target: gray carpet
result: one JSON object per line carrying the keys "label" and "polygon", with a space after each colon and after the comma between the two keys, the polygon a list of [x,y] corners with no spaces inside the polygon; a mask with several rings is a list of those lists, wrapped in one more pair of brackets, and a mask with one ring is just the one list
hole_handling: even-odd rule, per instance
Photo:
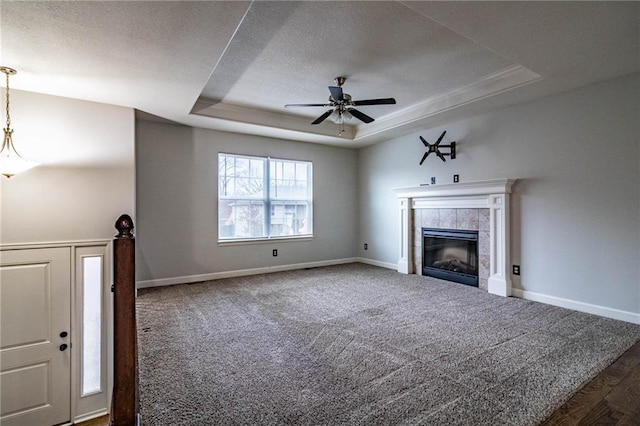
{"label": "gray carpet", "polygon": [[137,300],[141,412],[144,425],[383,425],[538,425],[578,389],[640,339],[640,326],[519,299],[498,297],[473,287],[412,275],[405,275],[361,263],[237,278],[186,285],[141,290]]}

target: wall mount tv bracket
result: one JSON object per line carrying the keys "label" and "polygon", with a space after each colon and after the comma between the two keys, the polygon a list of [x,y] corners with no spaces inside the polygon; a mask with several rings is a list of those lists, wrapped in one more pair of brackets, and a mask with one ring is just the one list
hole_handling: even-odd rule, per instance
{"label": "wall mount tv bracket", "polygon": [[[449,156],[452,160],[456,158],[456,142],[454,141],[447,145],[440,145],[441,142],[446,133],[446,129],[434,144],[429,144],[422,136],[418,136],[428,150],[423,156],[420,162],[421,166],[425,160],[431,153],[435,153],[443,162],[446,162],[445,156]],[[439,150],[442,148],[449,148],[449,152],[444,153]]]}

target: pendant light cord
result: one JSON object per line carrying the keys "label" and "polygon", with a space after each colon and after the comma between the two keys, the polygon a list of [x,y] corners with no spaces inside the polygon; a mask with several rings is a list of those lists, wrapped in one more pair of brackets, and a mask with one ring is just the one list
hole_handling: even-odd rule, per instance
{"label": "pendant light cord", "polygon": [[10,98],[9,77],[9,73],[6,73],[6,129],[10,129],[11,120],[10,117]]}

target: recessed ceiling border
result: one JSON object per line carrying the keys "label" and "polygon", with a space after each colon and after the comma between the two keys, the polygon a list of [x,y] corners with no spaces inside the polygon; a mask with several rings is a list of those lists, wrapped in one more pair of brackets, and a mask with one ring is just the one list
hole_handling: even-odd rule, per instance
{"label": "recessed ceiling border", "polygon": [[210,102],[202,97],[197,101],[190,114],[215,119],[216,123],[212,122],[212,128],[240,133],[250,133],[301,141],[340,144],[347,142],[365,142],[369,138],[437,115],[515,88],[542,80],[540,75],[523,66],[516,64],[487,75],[472,83],[427,99],[420,103],[379,119],[373,123],[347,126],[345,132],[339,137],[336,126],[331,123],[310,128],[308,118],[261,110],[238,105]]}
{"label": "recessed ceiling border", "polygon": [[540,75],[520,65],[516,64],[485,76],[470,84],[442,94],[429,98],[422,102],[384,117],[366,126],[358,126],[354,141],[358,141],[377,134],[410,124],[417,121],[437,115],[512,89],[536,82],[542,79]]}

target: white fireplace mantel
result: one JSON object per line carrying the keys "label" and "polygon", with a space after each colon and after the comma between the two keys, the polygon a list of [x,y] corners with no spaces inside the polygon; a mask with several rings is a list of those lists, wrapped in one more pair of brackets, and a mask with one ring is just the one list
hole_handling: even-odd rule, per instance
{"label": "white fireplace mantel", "polygon": [[448,184],[399,188],[394,189],[399,200],[400,216],[400,239],[398,271],[406,274],[413,273],[413,265],[411,217],[412,209],[433,208],[490,208],[490,275],[488,281],[488,292],[504,296],[511,296],[511,276],[508,269],[510,264],[509,209],[511,188],[516,179],[495,179],[491,180]]}

